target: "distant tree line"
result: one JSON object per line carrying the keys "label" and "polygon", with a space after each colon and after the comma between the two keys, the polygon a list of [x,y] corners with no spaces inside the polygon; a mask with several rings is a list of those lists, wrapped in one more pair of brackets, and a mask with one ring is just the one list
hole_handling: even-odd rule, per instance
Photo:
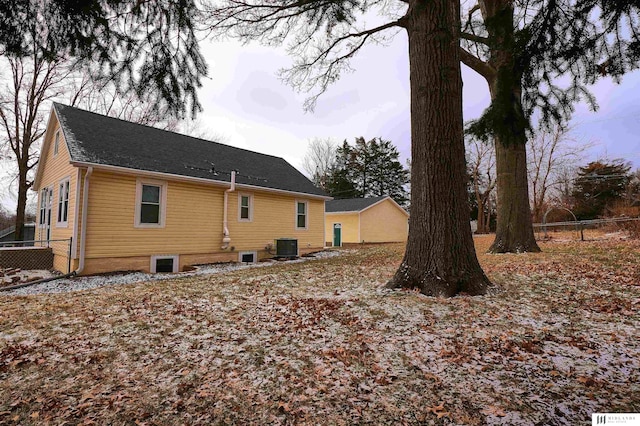
{"label": "distant tree line", "polygon": [[[531,139],[527,147],[527,156],[529,160],[527,167],[532,220],[536,223],[541,223],[546,212],[558,207],[571,210],[578,219],[591,219],[624,215],[633,216],[640,216],[640,169],[632,173],[630,164],[618,159],[592,161],[585,165],[585,151],[594,143],[581,141],[573,136],[570,128],[561,129],[556,127],[550,130],[537,132],[536,136]],[[471,213],[471,219],[477,221],[477,233],[487,233],[495,230],[497,207],[495,157],[492,141],[483,141],[468,135],[466,140],[469,202]],[[560,211],[551,213],[547,221],[564,220],[567,213]]]}
{"label": "distant tree line", "polygon": [[329,195],[337,199],[388,196],[402,206],[406,208],[409,200],[408,186],[410,181],[409,172],[399,160],[399,152],[392,142],[378,137],[368,141],[363,137],[356,137],[354,146],[345,141],[340,145],[336,145],[329,139],[316,139],[311,141],[303,166],[316,185],[324,190]]}

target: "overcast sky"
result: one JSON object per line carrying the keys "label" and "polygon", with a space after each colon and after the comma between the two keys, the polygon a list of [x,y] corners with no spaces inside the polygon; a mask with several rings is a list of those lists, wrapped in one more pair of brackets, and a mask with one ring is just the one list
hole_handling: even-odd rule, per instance
{"label": "overcast sky", "polygon": [[[406,35],[400,31],[388,46],[371,45],[364,48],[352,61],[353,72],[345,74],[321,96],[313,113],[303,112],[303,104],[308,94],[297,93],[278,78],[278,70],[289,66],[292,62],[284,50],[252,44],[244,46],[236,42],[203,42],[202,47],[210,68],[208,76],[198,94],[204,110],[199,117],[202,126],[211,133],[222,137],[224,143],[284,158],[304,173],[301,163],[311,138],[332,138],[340,143],[345,139],[352,143],[355,137],[362,136],[368,139],[379,137],[389,140],[399,149],[403,164],[410,154],[410,127],[408,61]],[[596,112],[590,111],[586,105],[577,105],[573,122],[575,126],[574,137],[595,144],[586,160],[623,158],[633,163],[635,169],[640,167],[640,71],[625,76],[620,86],[605,78],[592,89],[601,108]],[[464,94],[463,103],[465,121],[477,117],[489,104],[488,88],[484,80],[463,65]],[[15,200],[5,193],[0,195],[1,203],[11,209],[15,208]]]}
{"label": "overcast sky", "polygon": [[[353,72],[345,75],[320,98],[314,113],[305,113],[302,106],[307,94],[297,92],[278,79],[278,70],[289,66],[293,62],[283,50],[254,44],[243,46],[234,42],[203,44],[203,51],[210,67],[209,76],[199,93],[204,110],[201,118],[204,125],[214,133],[222,135],[225,143],[273,155],[281,156],[302,171],[302,162],[309,139],[330,137],[338,141],[346,139],[353,144],[354,137],[363,136],[367,139],[381,137],[392,141],[399,148],[403,161],[410,155],[410,127],[408,61],[406,35],[400,31],[389,46],[366,46],[352,61]],[[574,136],[581,140],[595,142],[596,146],[588,153],[589,159],[606,158],[624,158],[640,168],[640,71],[624,77],[622,84],[618,85],[607,79],[601,81],[593,89],[600,107],[597,112],[592,112],[583,104],[577,106],[573,122],[575,126]],[[463,103],[465,121],[477,117],[489,104],[488,88],[484,80],[463,65],[464,94]]]}

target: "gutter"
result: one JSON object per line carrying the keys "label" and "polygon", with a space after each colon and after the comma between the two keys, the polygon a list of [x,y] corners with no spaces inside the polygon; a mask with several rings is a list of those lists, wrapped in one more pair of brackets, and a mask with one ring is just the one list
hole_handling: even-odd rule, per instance
{"label": "gutter", "polygon": [[[146,176],[157,179],[187,182],[194,182],[209,185],[226,187],[229,182],[223,181],[194,177],[163,172],[157,172],[138,169],[133,169],[120,166],[115,166],[83,161],[71,161],[70,164],[76,167],[92,167],[97,170],[101,170],[133,176]],[[257,191],[272,192],[282,194],[314,199],[332,200],[333,197],[290,190],[272,188],[264,186],[260,186],[247,184],[236,184],[237,187],[249,191]]]}
{"label": "gutter", "polygon": [[85,175],[83,190],[82,227],[81,232],[80,243],[80,247],[79,264],[77,269],[73,273],[78,275],[84,270],[85,256],[86,241],[87,219],[88,197],[89,187],[89,179],[93,171],[93,167],[89,166]]}
{"label": "gutter", "polygon": [[229,246],[231,239],[229,234],[228,223],[228,194],[235,191],[235,187],[236,171],[231,171],[231,182],[230,188],[224,191],[223,221],[223,238],[222,240],[223,244],[221,248],[225,251]]}

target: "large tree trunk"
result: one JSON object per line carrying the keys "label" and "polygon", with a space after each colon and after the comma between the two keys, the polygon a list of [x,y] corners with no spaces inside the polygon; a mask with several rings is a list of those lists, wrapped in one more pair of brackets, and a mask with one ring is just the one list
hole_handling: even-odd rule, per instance
{"label": "large tree trunk", "polygon": [[536,242],[533,230],[531,214],[529,204],[526,151],[524,142],[519,143],[515,142],[506,144],[496,140],[497,202],[497,223],[495,239],[489,251],[495,253],[518,252],[539,252],[540,250]]}
{"label": "large tree trunk", "polygon": [[476,257],[470,226],[467,198],[462,116],[462,84],[458,49],[459,3],[447,0],[410,0],[406,23],[409,41],[411,102],[412,163],[411,180],[411,213],[409,221],[409,234],[403,261],[387,287],[419,289],[425,295],[450,297],[460,293],[475,295],[485,294],[492,285],[483,272]]}
{"label": "large tree trunk", "polygon": [[15,241],[20,241],[24,240],[24,228],[27,193],[29,187],[27,183],[27,168],[26,164],[22,164],[19,161],[18,168],[19,166],[18,181],[18,193],[16,214],[15,223]]}
{"label": "large tree trunk", "polygon": [[486,209],[487,201],[484,195],[477,195],[476,200],[478,207],[477,223],[477,227],[476,234],[485,234],[489,233],[488,224],[486,221],[486,213],[487,213]]}
{"label": "large tree trunk", "polygon": [[489,63],[496,71],[496,77],[489,84],[491,96],[496,155],[497,189],[497,215],[496,238],[489,251],[494,253],[517,252],[540,252],[533,231],[529,199],[526,152],[527,132],[529,122],[522,109],[522,73],[516,61],[514,52],[517,47],[515,39],[513,2],[509,0],[498,0],[492,1],[484,0],[480,5],[490,37],[494,41],[491,51]]}

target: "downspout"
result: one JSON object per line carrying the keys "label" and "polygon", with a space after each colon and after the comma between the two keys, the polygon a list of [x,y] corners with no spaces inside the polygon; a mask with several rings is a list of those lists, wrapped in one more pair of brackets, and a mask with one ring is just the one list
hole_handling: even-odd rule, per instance
{"label": "downspout", "polygon": [[236,171],[232,170],[231,173],[231,177],[230,188],[224,191],[223,221],[223,238],[222,240],[223,244],[222,249],[225,250],[229,247],[231,240],[229,233],[228,224],[228,193],[235,191],[235,187]]}
{"label": "downspout", "polygon": [[83,190],[82,218],[81,228],[80,247],[79,264],[75,274],[78,275],[84,270],[85,257],[86,236],[87,224],[88,197],[89,185],[89,179],[93,171],[93,167],[89,166],[85,175]]}

